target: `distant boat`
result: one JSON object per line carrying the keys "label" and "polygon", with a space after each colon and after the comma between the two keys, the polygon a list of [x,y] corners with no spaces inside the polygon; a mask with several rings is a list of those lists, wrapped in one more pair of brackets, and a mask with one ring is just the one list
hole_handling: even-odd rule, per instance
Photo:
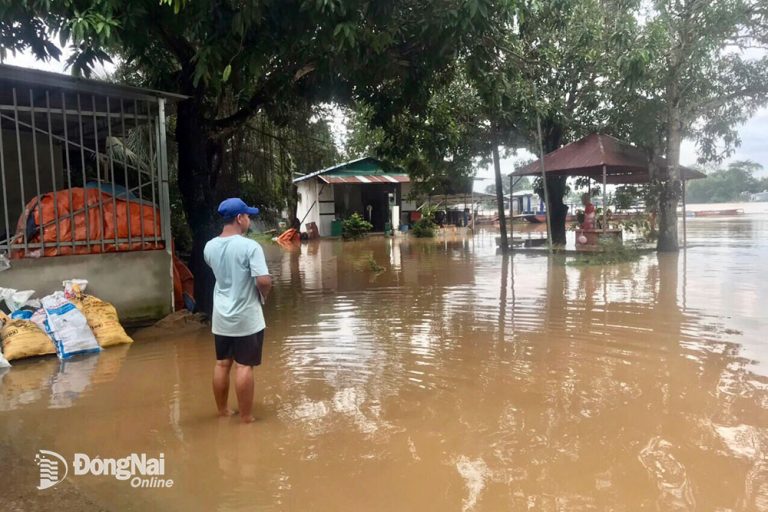
{"label": "distant boat", "polygon": [[733,216],[745,214],[743,209],[725,209],[723,210],[712,210],[692,211],[688,211],[686,215],[689,217],[703,217],[726,216]]}

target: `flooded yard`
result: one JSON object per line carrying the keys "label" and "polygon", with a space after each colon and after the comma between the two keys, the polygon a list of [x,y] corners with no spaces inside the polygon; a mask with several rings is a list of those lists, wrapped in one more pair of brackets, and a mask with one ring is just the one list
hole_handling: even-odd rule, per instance
{"label": "flooded yard", "polygon": [[[493,231],[431,240],[371,238],[360,242],[322,241],[289,253],[274,246],[264,247],[277,284],[265,312],[268,326],[262,366],[256,369],[255,425],[216,417],[210,383],[214,360],[214,344],[208,329],[184,322],[138,332],[134,345],[108,349],[98,355],[61,364],[55,357],[19,362],[0,376],[0,444],[14,459],[3,463],[3,500],[11,488],[18,500],[70,509],[59,497],[73,492],[88,500],[71,509],[148,510],[267,510],[496,511],[671,510],[768,511],[768,209],[757,207],[738,217],[687,219],[689,249],[678,254],[646,255],[636,262],[604,267],[574,267],[544,256],[518,254],[505,258],[497,253]],[[101,476],[71,476],[62,487],[39,491],[34,455],[42,448],[71,459],[74,453],[120,458],[133,453],[164,454],[166,478],[174,480],[171,488],[133,488],[129,482]]]}

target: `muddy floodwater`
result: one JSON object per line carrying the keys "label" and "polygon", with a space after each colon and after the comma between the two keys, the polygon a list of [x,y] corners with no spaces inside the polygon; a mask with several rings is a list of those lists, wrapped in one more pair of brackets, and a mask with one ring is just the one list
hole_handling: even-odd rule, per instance
{"label": "muddy floodwater", "polygon": [[[321,511],[636,511],[641,510],[766,511],[768,502],[768,204],[740,205],[747,213],[737,217],[688,219],[688,249],[677,254],[646,255],[636,262],[605,267],[577,267],[542,256],[519,254],[504,259],[496,250],[493,231],[428,240],[370,238],[361,242],[322,241],[289,253],[274,246],[264,247],[277,284],[265,312],[268,324],[263,365],[256,370],[255,425],[215,417],[210,383],[215,349],[208,330],[182,320],[136,333],[136,343],[63,364],[52,357],[20,362],[0,377],[0,445],[11,455],[0,478],[17,499],[48,508],[191,511],[274,510]],[[131,480],[71,473],[61,485],[41,492],[34,457],[40,449],[55,451],[70,462],[76,452],[102,458],[164,454],[165,478],[174,480],[171,488],[133,488]],[[83,498],[88,506],[57,500],[67,492]]]}

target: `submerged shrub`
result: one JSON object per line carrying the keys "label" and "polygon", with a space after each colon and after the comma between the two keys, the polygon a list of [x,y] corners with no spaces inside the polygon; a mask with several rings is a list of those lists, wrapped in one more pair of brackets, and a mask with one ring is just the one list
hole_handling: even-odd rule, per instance
{"label": "submerged shrub", "polygon": [[342,221],[342,237],[346,240],[354,240],[362,238],[366,236],[368,232],[370,232],[373,227],[371,223],[367,222],[362,216],[357,213],[353,213],[350,217]]}
{"label": "submerged shrub", "polygon": [[625,244],[620,241],[614,240],[608,240],[604,241],[600,241],[600,250],[595,252],[587,253],[579,256],[568,265],[579,266],[604,265],[638,261],[641,254],[637,247]]}
{"label": "submerged shrub", "polygon": [[417,221],[413,224],[412,231],[413,235],[420,238],[426,238],[435,236],[435,229],[436,225],[429,217],[423,217]]}
{"label": "submerged shrub", "polygon": [[434,221],[437,210],[437,206],[429,205],[421,208],[422,217],[414,223],[411,230],[414,236],[421,238],[435,237],[435,230],[437,226]]}

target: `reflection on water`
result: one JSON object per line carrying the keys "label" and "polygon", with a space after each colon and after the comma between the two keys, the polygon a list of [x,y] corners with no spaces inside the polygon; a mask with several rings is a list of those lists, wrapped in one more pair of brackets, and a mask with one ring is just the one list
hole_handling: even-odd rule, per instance
{"label": "reflection on water", "polygon": [[[320,242],[289,251],[265,248],[277,285],[267,310],[268,330],[264,366],[256,370],[256,425],[214,419],[210,382],[214,351],[211,336],[203,329],[157,329],[138,334],[134,346],[110,349],[89,358],[61,364],[54,359],[22,362],[0,376],[0,439],[33,452],[39,448],[119,457],[133,452],[164,453],[172,489],[132,489],[123,482],[96,477],[78,477],[77,486],[104,507],[116,509],[223,510],[768,510],[768,353],[765,342],[768,283],[763,275],[768,251],[768,215],[750,214],[735,219],[688,219],[689,249],[681,254],[647,255],[637,262],[607,267],[574,267],[540,256],[497,254],[493,232],[470,238],[453,235],[435,241],[372,239],[362,242]],[[371,271],[371,259],[386,269],[378,275]],[[32,489],[37,482],[17,482]]]}

